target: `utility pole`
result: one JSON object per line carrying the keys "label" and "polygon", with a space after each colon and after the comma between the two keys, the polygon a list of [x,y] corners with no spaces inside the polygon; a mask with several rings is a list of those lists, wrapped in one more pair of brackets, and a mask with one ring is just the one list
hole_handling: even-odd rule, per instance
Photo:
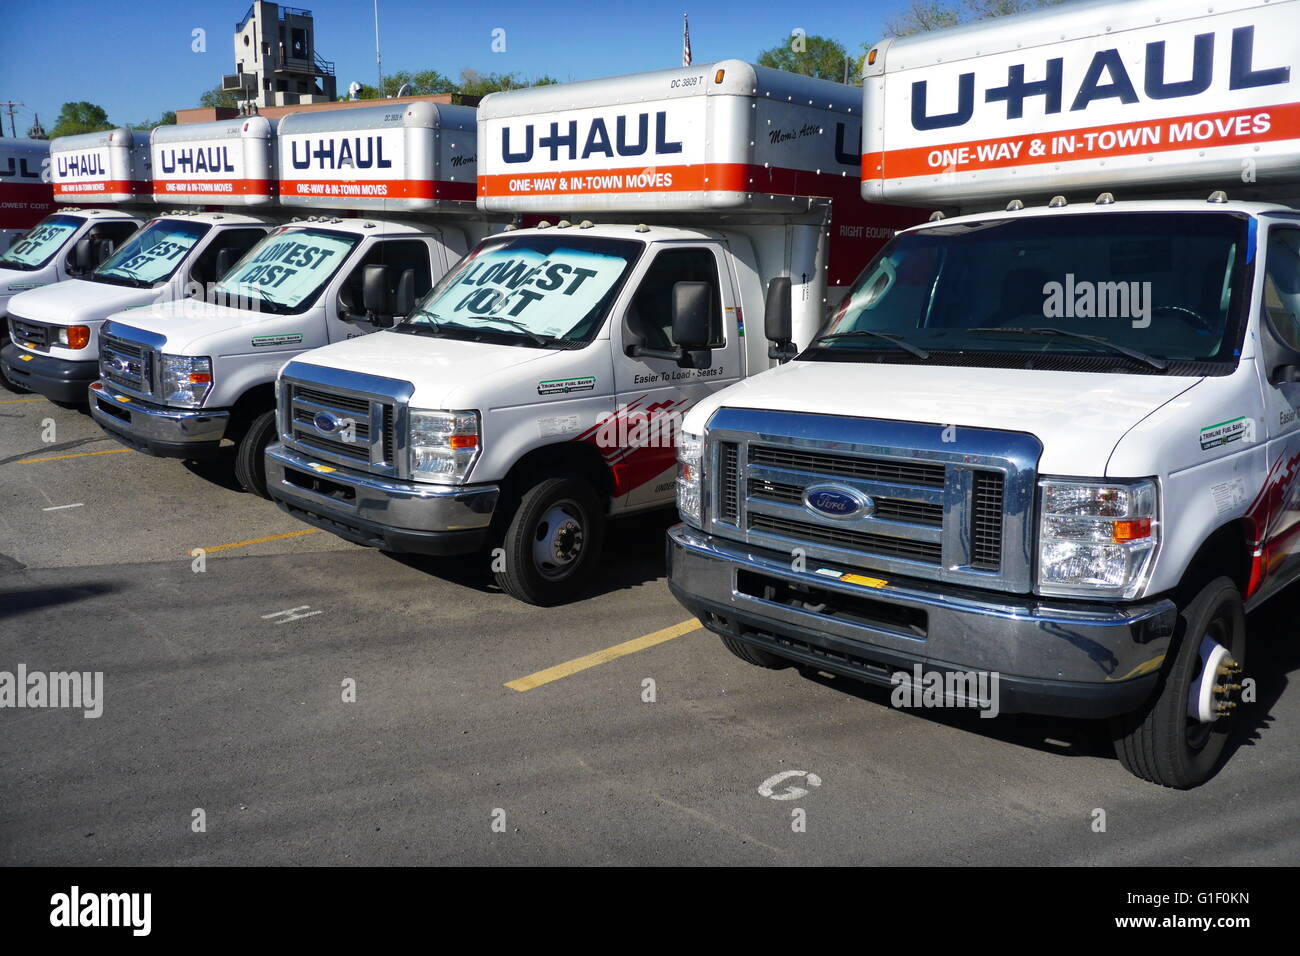
{"label": "utility pole", "polygon": [[378,14],[378,0],[374,0],[374,21],[376,45],[376,54],[378,85],[377,91],[380,98],[384,96],[383,87],[382,60],[380,49],[380,38]]}
{"label": "utility pole", "polygon": [[[0,107],[4,107],[8,113],[11,130],[11,135],[16,138],[16,130],[14,116],[17,107],[24,106],[24,103],[11,101],[0,102]],[[2,125],[0,125],[0,132],[2,132]]]}

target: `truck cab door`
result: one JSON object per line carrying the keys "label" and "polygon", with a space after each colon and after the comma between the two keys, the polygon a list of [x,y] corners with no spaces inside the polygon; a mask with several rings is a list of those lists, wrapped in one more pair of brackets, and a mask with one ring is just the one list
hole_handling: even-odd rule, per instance
{"label": "truck cab door", "polygon": [[[432,257],[441,254],[429,240],[416,237],[377,240],[346,270],[331,292],[326,304],[327,335],[330,342],[357,337],[399,323],[430,289],[432,284]],[[367,310],[365,299],[367,267],[384,266],[384,304],[377,310]]]}
{"label": "truck cab door", "polygon": [[[725,247],[717,243],[675,243],[653,248],[623,298],[623,308],[611,330],[617,400],[614,427],[607,429],[602,452],[614,475],[613,511],[671,502],[675,495],[675,434],[683,416],[700,398],[740,380],[742,353],[737,316],[738,301]],[[628,354],[637,346],[658,351],[676,349],[672,336],[673,287],[682,281],[707,283],[713,289],[710,322],[713,332],[707,368],[685,368],[674,359]]]}
{"label": "truck cab door", "polygon": [[[1263,488],[1252,509],[1262,544],[1262,580],[1259,591],[1261,597],[1300,576],[1300,382],[1285,379],[1300,376],[1300,364],[1294,365],[1290,374],[1276,367],[1288,358],[1280,352],[1290,351],[1289,361],[1300,363],[1300,228],[1275,226],[1269,231],[1260,323],[1260,352],[1265,361],[1262,374],[1268,473]],[[1266,342],[1270,333],[1279,343]]]}

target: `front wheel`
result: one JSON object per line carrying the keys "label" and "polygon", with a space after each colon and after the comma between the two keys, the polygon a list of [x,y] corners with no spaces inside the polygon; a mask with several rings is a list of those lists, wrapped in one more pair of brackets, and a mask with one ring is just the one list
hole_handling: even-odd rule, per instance
{"label": "front wheel", "polygon": [[276,436],[276,410],[268,410],[254,418],[238,443],[235,459],[235,475],[241,486],[250,493],[269,499],[266,482],[264,457],[266,449]]}
{"label": "front wheel", "polygon": [[1224,576],[1208,582],[1181,611],[1172,649],[1172,662],[1166,661],[1156,692],[1139,712],[1112,720],[1112,730],[1118,759],[1125,768],[1138,777],[1163,786],[1184,789],[1200,785],[1216,771],[1235,722],[1231,718],[1240,701],[1240,675],[1245,659],[1246,631],[1242,598],[1235,584]]}
{"label": "front wheel", "polygon": [[587,482],[573,477],[542,480],[524,494],[504,536],[503,553],[494,557],[493,569],[497,583],[504,592],[523,602],[539,606],[552,606],[569,600],[586,588],[595,573],[604,536],[605,516],[603,502]]}

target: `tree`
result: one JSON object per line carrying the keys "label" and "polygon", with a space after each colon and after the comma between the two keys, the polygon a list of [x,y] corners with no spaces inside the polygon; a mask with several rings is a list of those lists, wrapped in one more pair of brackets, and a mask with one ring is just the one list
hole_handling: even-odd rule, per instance
{"label": "tree", "polygon": [[204,92],[200,97],[200,106],[208,108],[238,108],[240,104],[240,99],[237,92],[224,90],[218,86]]}
{"label": "tree", "polygon": [[50,138],[102,131],[114,128],[109,121],[106,111],[100,106],[84,101],[64,103],[54,126],[49,132]]}
{"label": "tree", "polygon": [[466,68],[461,71],[458,92],[468,96],[481,96],[504,90],[556,84],[558,80],[546,75],[531,80],[514,73],[494,73],[482,74],[470,68]]}
{"label": "tree", "polygon": [[911,0],[910,7],[900,15],[885,22],[885,31],[888,36],[901,37],[1028,11],[1059,4],[1064,0]]}
{"label": "tree", "polygon": [[[835,40],[820,36],[799,34],[793,35],[779,45],[761,52],[757,61],[759,65],[824,79],[844,81],[847,56],[844,46]],[[850,67],[850,79],[854,80],[852,67]]]}
{"label": "tree", "polygon": [[132,125],[130,128],[140,130],[150,130],[159,126],[176,125],[176,113],[173,111],[165,111],[159,119],[146,121]]}
{"label": "tree", "polygon": [[451,93],[458,91],[454,81],[434,69],[415,72],[400,71],[384,76],[382,88],[378,89],[374,86],[363,84],[358,94],[358,99],[368,99],[396,97],[403,86],[410,85],[410,95],[425,95]]}

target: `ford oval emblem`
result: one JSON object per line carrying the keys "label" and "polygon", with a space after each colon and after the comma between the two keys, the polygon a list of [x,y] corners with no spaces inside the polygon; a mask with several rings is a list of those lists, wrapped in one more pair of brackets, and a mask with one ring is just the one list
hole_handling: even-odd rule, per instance
{"label": "ford oval emblem", "polygon": [[839,519],[851,519],[868,516],[875,511],[875,503],[870,497],[854,489],[839,485],[812,485],[805,489],[802,500],[806,508],[818,515]]}
{"label": "ford oval emblem", "polygon": [[313,419],[313,423],[317,430],[324,434],[332,434],[336,432],[342,423],[337,417],[327,412],[318,412]]}

